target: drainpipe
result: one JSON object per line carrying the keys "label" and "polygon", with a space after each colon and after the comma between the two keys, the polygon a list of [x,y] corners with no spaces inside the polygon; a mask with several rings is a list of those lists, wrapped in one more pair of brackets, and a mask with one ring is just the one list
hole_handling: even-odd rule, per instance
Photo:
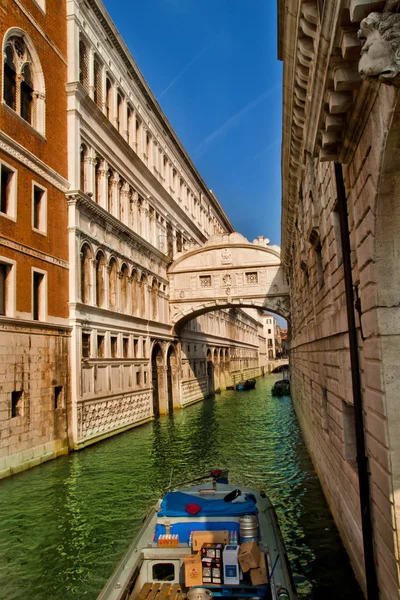
{"label": "drainpipe", "polygon": [[342,164],[335,163],[335,174],[337,190],[342,249],[349,339],[355,423],[359,488],[364,556],[365,574],[368,600],[379,600],[379,594],[374,556],[374,546],[372,526],[370,494],[370,487],[368,467],[368,459],[366,455],[363,416],[362,396],[359,363],[357,334],[354,311],[354,303],[349,234],[346,193],[344,184]]}

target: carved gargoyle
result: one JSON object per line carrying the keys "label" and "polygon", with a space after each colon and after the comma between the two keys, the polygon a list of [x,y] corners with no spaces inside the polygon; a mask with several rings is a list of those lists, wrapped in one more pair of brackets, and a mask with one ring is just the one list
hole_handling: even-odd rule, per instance
{"label": "carved gargoyle", "polygon": [[396,14],[391,12],[379,13],[373,12],[361,21],[358,36],[362,42],[361,57],[359,63],[359,71],[362,77],[367,78],[373,78],[385,83],[400,86],[400,78],[396,79],[400,72],[400,14]]}

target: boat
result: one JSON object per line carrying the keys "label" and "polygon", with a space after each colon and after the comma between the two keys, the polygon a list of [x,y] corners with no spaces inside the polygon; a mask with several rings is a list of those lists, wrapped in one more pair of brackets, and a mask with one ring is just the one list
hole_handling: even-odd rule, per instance
{"label": "boat", "polygon": [[290,395],[290,381],[288,378],[284,378],[284,379],[276,381],[273,386],[271,390],[272,395],[275,396],[286,396]]}
{"label": "boat", "polygon": [[243,380],[238,382],[236,386],[236,390],[241,390],[239,391],[254,389],[256,384],[256,379],[246,379],[248,380]]}
{"label": "boat", "polygon": [[[147,516],[139,532],[97,599],[98,600],[207,600],[214,597],[233,598],[248,598],[263,600],[298,600],[275,509],[264,493],[248,488],[237,488],[229,483],[226,472],[216,470],[200,479],[197,484],[167,492]],[[251,560],[258,560],[259,567],[242,561]]]}

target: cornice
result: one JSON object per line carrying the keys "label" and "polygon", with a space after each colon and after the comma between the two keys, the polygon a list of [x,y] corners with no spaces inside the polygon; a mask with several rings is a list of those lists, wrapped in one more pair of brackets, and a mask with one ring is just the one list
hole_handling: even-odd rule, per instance
{"label": "cornice", "polygon": [[0,149],[25,166],[32,170],[49,183],[63,192],[67,192],[69,188],[69,182],[20,144],[0,130]]}
{"label": "cornice", "polygon": [[[357,67],[360,56],[360,43],[357,36],[360,22],[350,19],[363,18],[366,13],[352,12],[353,3],[349,0],[325,0],[323,18],[319,17],[316,0],[280,0],[280,17],[285,19],[280,31],[283,38],[280,42],[281,57],[284,61],[284,100],[283,123],[282,164],[282,260],[287,268],[290,261],[296,211],[305,164],[305,152],[309,153],[312,160],[350,162],[362,133],[366,119],[375,102],[380,83],[361,80]],[[369,3],[364,1],[363,11],[368,11]]]}
{"label": "cornice", "polygon": [[[152,93],[126,45],[122,39],[110,16],[103,5],[99,0],[86,0],[85,4],[87,4],[92,10],[105,31],[110,41],[120,56],[129,74],[136,84],[144,98],[150,111],[152,111],[168,135],[178,154],[190,172],[200,189],[207,197],[210,203],[217,212],[226,227],[228,232],[233,232],[234,228],[218,200],[210,192],[206,184],[198,172],[194,164],[179,140],[172,127]],[[81,11],[84,6],[81,5]]]}

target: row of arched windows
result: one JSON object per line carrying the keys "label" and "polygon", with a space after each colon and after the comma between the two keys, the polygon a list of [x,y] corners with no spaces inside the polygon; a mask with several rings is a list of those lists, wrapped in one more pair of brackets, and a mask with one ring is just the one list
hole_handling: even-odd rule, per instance
{"label": "row of arched windows", "polygon": [[80,298],[83,303],[95,305],[98,307],[155,320],[159,318],[158,302],[160,285],[154,277],[151,282],[150,293],[150,304],[148,308],[146,298],[149,281],[145,274],[140,275],[137,269],[129,266],[124,262],[119,270],[116,258],[112,256],[108,261],[104,253],[99,249],[94,257],[89,244],[83,244],[81,251],[81,273]]}
{"label": "row of arched windows", "polygon": [[42,67],[35,48],[27,34],[19,28],[13,28],[7,32],[3,45],[3,100],[5,104],[41,133],[45,134],[45,85]]}

